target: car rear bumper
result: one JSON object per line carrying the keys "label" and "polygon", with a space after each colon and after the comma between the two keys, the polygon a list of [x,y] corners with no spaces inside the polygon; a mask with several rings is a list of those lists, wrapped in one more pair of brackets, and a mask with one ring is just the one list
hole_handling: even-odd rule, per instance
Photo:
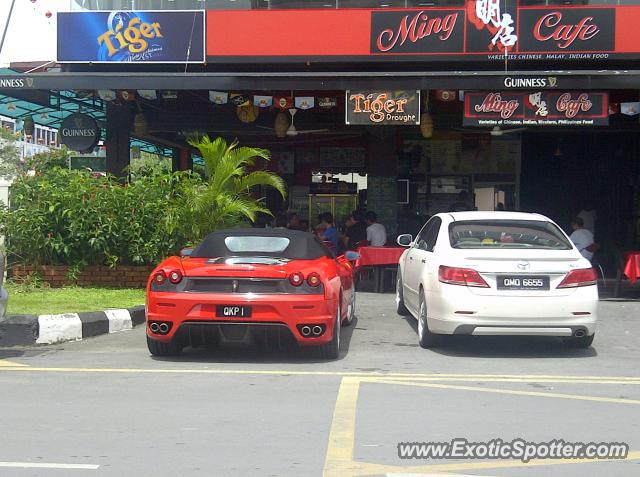
{"label": "car rear bumper", "polygon": [[[243,340],[248,332],[258,334],[268,332],[287,330],[299,344],[312,346],[326,343],[331,340],[335,321],[336,301],[325,299],[324,294],[312,295],[289,295],[285,294],[273,295],[236,294],[186,293],[149,292],[147,300],[147,335],[155,340],[169,342],[175,337],[184,338],[194,331],[214,331],[227,340]],[[251,318],[229,318],[216,316],[216,305],[239,305],[252,307]],[[170,328],[166,334],[153,332],[149,325],[154,322],[167,322]],[[323,330],[319,335],[310,332],[306,337],[303,333],[305,326],[318,326]]]}
{"label": "car rear bumper", "polygon": [[427,294],[427,303],[428,325],[432,332],[442,334],[507,335],[526,335],[571,336],[580,330],[588,335],[595,333],[597,318],[598,295],[596,286],[579,287],[566,296],[486,296],[474,294],[464,287],[443,284],[441,293]]}

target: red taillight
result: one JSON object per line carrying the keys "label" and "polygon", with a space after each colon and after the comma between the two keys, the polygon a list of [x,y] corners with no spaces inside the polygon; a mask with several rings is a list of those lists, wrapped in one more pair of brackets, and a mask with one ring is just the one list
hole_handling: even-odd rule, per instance
{"label": "red taillight", "polygon": [[449,284],[476,287],[483,287],[488,288],[489,286],[476,270],[471,269],[443,266],[439,266],[439,281]]}
{"label": "red taillight", "polygon": [[321,283],[321,278],[319,274],[315,272],[311,272],[307,277],[307,283],[312,287],[316,287],[320,285]]}
{"label": "red taillight", "polygon": [[558,286],[557,288],[565,288],[585,286],[593,285],[597,283],[598,276],[596,270],[593,268],[588,268],[586,269],[580,269],[572,270],[569,272]]}
{"label": "red taillight", "polygon": [[179,284],[182,279],[182,275],[180,271],[174,270],[169,273],[169,281],[173,284]]}
{"label": "red taillight", "polygon": [[301,286],[304,281],[304,277],[302,273],[300,272],[295,272],[290,275],[289,278],[290,283],[294,286]]}
{"label": "red taillight", "polygon": [[161,270],[155,273],[154,280],[155,282],[160,285],[164,284],[167,278],[167,277],[164,271]]}

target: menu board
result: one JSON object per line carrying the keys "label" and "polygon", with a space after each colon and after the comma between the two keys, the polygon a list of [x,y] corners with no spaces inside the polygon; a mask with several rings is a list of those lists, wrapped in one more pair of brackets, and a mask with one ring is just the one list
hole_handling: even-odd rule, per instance
{"label": "menu board", "polygon": [[377,216],[378,222],[384,225],[387,231],[388,239],[392,239],[397,227],[397,201],[398,191],[397,178],[394,176],[368,176],[367,181],[367,210],[375,212]]}

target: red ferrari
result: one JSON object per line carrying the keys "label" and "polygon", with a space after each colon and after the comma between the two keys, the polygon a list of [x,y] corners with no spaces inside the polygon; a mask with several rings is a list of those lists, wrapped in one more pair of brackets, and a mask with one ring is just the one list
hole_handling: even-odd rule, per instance
{"label": "red ferrari", "polygon": [[147,341],[150,354],[163,356],[179,354],[184,346],[196,346],[231,341],[266,340],[282,343],[289,339],[303,346],[322,346],[326,358],[337,359],[339,352],[341,325],[350,325],[354,317],[355,297],[352,261],[359,257],[352,251],[336,258],[313,234],[285,229],[231,229],[211,233],[194,249],[166,259],[156,267],[149,278],[146,303]]}

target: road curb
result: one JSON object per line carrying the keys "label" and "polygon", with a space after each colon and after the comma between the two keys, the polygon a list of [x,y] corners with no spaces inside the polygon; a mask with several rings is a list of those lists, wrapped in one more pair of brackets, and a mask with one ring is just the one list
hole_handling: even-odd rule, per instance
{"label": "road curb", "polygon": [[128,330],[145,322],[145,306],[137,306],[127,309],[112,309],[96,312],[68,313],[57,315],[9,315],[4,319],[0,321],[0,346],[8,346],[42,344],[54,344],[81,340],[88,337]]}

